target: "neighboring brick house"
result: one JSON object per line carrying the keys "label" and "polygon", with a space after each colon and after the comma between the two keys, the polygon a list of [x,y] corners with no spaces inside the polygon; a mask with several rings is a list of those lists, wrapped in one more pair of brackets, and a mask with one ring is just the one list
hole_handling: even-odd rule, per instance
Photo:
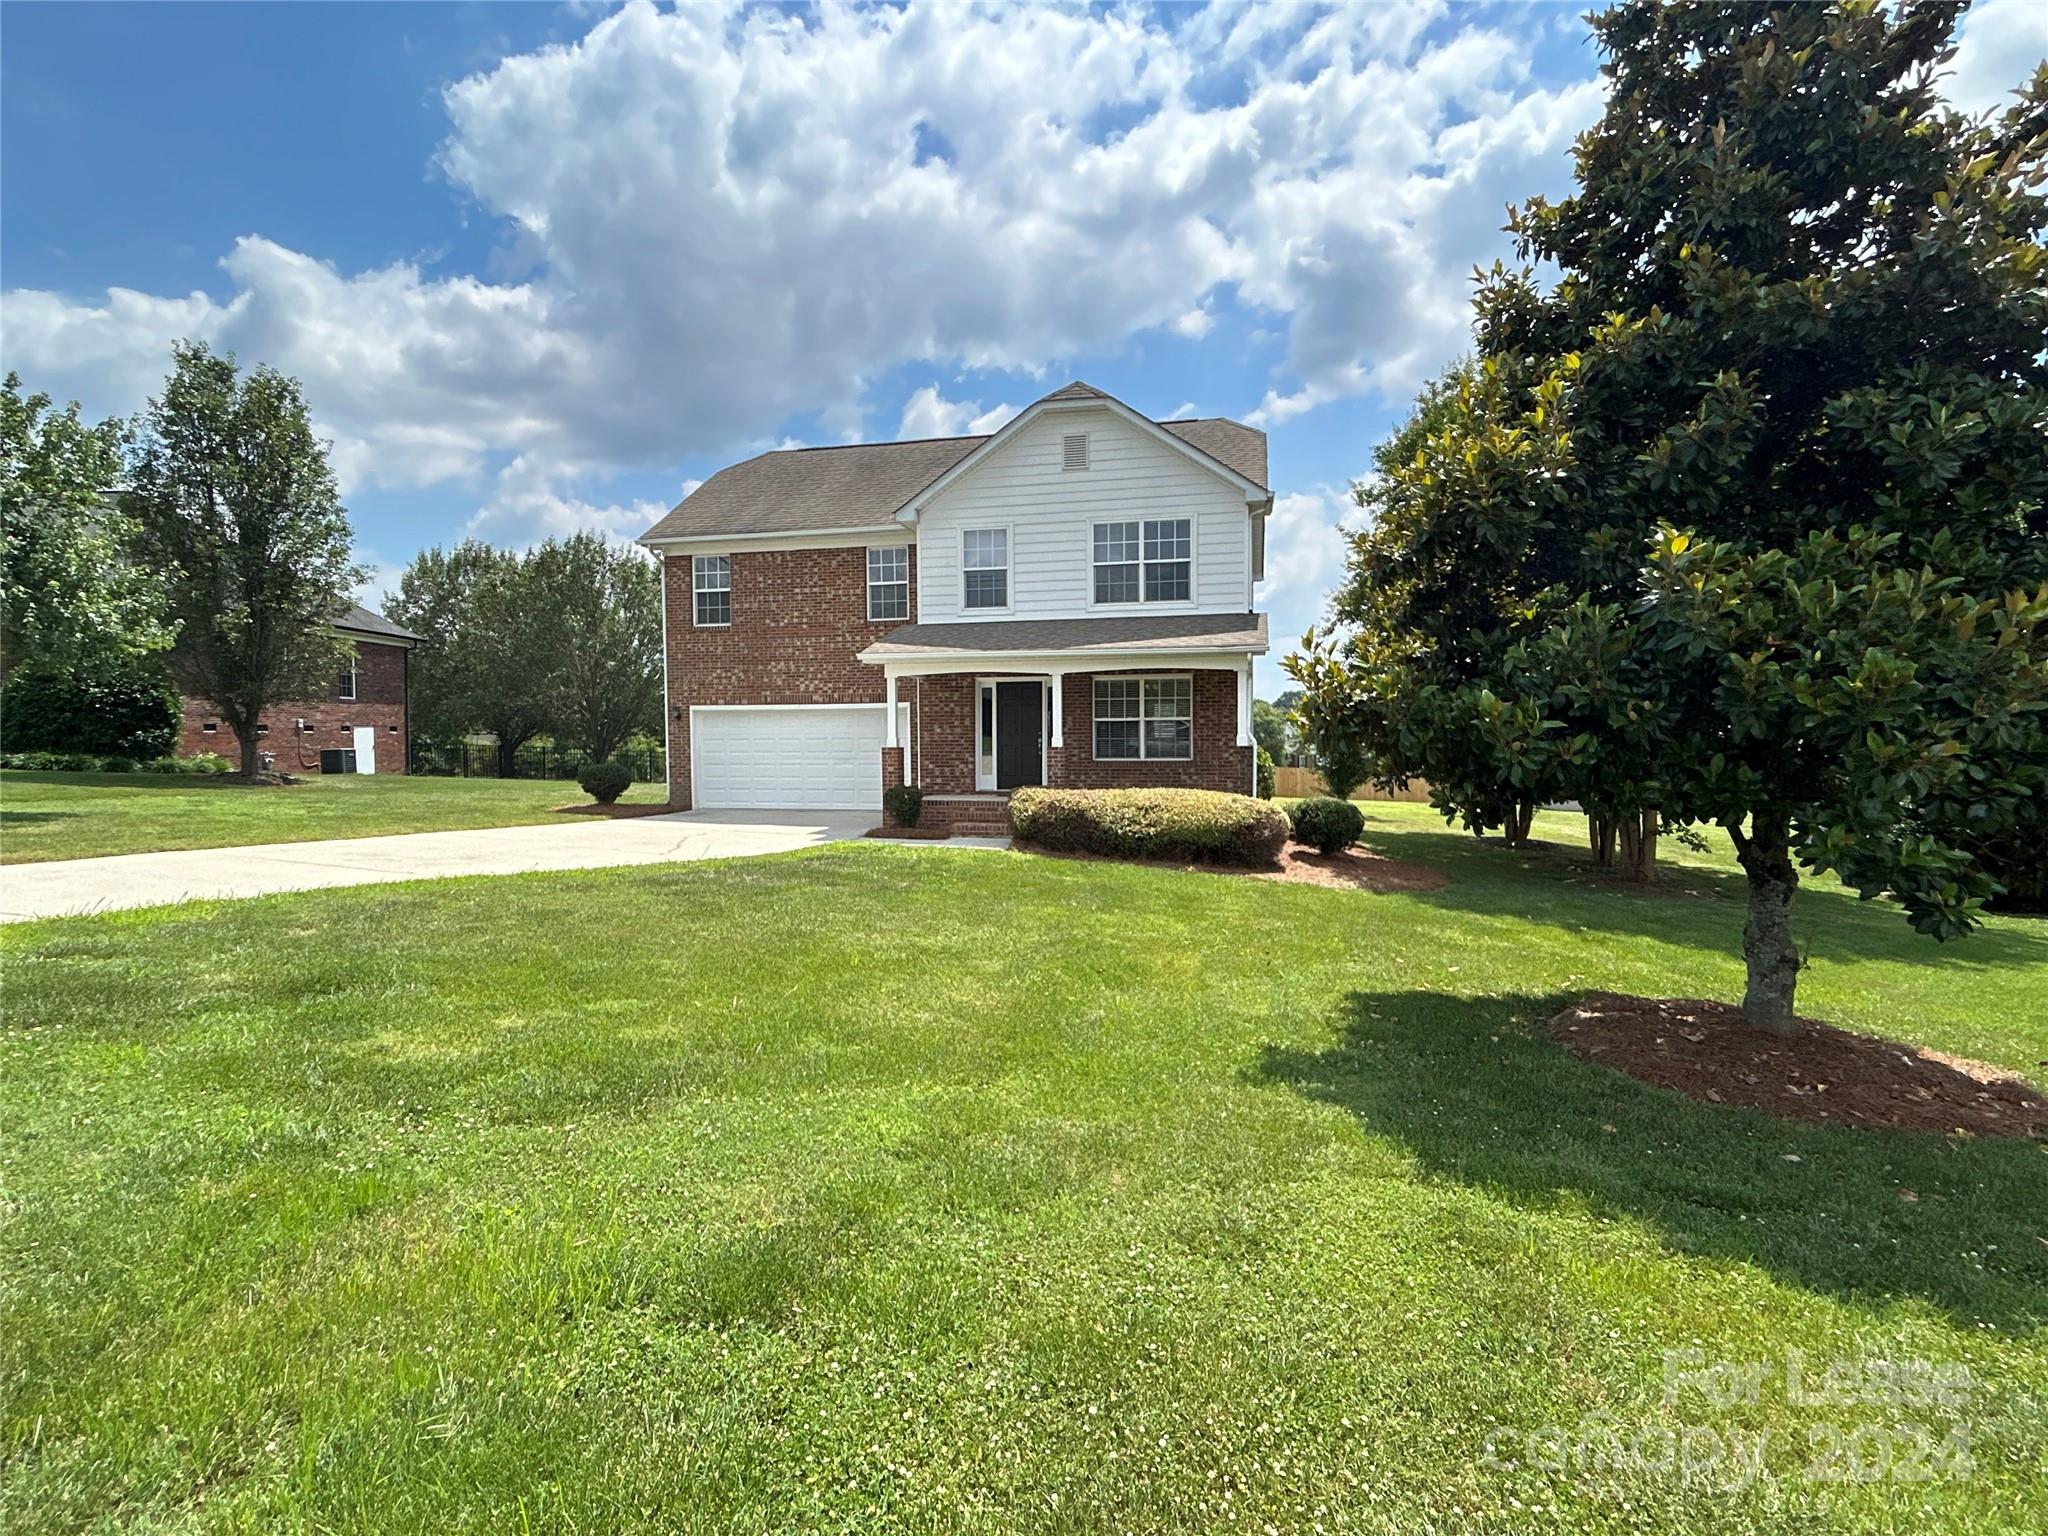
{"label": "neighboring brick house", "polygon": [[877,809],[885,782],[911,782],[926,790],[926,819],[942,825],[983,822],[1021,785],[1187,785],[1250,793],[1256,785],[1250,709],[1253,658],[1267,650],[1266,617],[1251,610],[1270,506],[1264,433],[1224,419],[1155,422],[1093,387],[1075,382],[1035,403],[993,435],[768,452],[711,476],[641,538],[664,570],[669,803],[678,808]]}
{"label": "neighboring brick house", "polygon": [[[336,771],[403,775],[409,762],[410,716],[409,704],[410,652],[422,638],[364,607],[352,604],[332,628],[353,642],[354,650],[326,697],[274,704],[259,723],[259,734],[278,771],[301,774]],[[189,695],[183,696],[179,753],[216,752],[240,766],[240,743],[210,702]]]}

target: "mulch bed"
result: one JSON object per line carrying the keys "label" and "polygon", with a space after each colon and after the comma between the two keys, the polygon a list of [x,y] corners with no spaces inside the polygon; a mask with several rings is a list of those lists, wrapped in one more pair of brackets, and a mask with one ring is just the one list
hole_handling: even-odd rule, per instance
{"label": "mulch bed", "polygon": [[604,804],[591,802],[561,805],[552,809],[560,814],[595,816],[610,819],[622,819],[670,814],[670,807],[665,804]]}
{"label": "mulch bed", "polygon": [[1821,1124],[1991,1137],[2048,1137],[2048,1099],[2018,1074],[1992,1065],[1802,1019],[1803,1034],[1787,1040],[1749,1028],[1734,1005],[1710,1001],[1593,994],[1549,1020],[1548,1032],[1579,1057],[1702,1101],[1749,1106],[1782,1119]]}
{"label": "mulch bed", "polygon": [[1324,854],[1307,845],[1291,842],[1282,851],[1278,870],[1240,872],[1266,879],[1382,893],[1425,892],[1443,889],[1451,882],[1443,872],[1432,867],[1390,858],[1357,846],[1332,854]]}

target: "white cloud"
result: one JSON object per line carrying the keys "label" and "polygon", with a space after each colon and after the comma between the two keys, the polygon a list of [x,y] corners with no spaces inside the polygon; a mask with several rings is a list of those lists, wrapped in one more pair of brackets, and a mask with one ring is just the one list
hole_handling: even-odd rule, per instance
{"label": "white cloud", "polygon": [[1984,0],[1965,14],[1959,30],[1959,43],[1949,76],[1942,84],[1943,95],[1959,110],[1971,115],[2012,105],[2012,93],[2024,86],[2048,51],[2048,12],[2038,0]]}
{"label": "white cloud", "polygon": [[1403,395],[1464,344],[1468,268],[1505,246],[1495,229],[1507,198],[1565,183],[1568,140],[1599,108],[1597,82],[1533,85],[1520,44],[1485,25],[1424,37],[1439,4],[1339,8],[1231,5],[1176,28],[1142,12],[928,5],[855,11],[626,7],[595,22],[577,43],[512,57],[449,88],[442,167],[457,190],[503,226],[528,275],[501,283],[406,265],[352,274],[254,235],[224,257],[229,297],[6,295],[8,362],[101,410],[131,410],[160,378],[172,337],[198,336],[299,375],[350,483],[406,485],[477,476],[498,455],[611,470],[733,448],[807,412],[840,437],[858,437],[868,385],[903,364],[1035,371],[1155,328],[1198,337],[1213,323],[1219,296],[1275,313],[1286,336],[1284,367],[1261,411],[1269,421],[1358,390]]}
{"label": "white cloud", "polygon": [[897,432],[898,439],[908,439],[987,434],[995,431],[1017,414],[1020,408],[1004,402],[984,411],[978,401],[951,401],[942,396],[935,386],[927,385],[916,391],[906,403]]}
{"label": "white cloud", "polygon": [[1336,583],[1350,548],[1344,534],[1364,526],[1365,516],[1347,489],[1323,485],[1277,496],[1267,524],[1264,580],[1257,586],[1256,599],[1262,606],[1292,596],[1308,595],[1318,604]]}
{"label": "white cloud", "polygon": [[[566,538],[582,532],[595,532],[618,544],[629,544],[667,512],[670,507],[647,500],[601,505],[582,500],[565,489],[581,477],[576,467],[520,455],[500,470],[491,496],[469,519],[464,533],[501,547],[525,548],[551,538]],[[701,482],[689,481],[679,491],[678,500]]]}

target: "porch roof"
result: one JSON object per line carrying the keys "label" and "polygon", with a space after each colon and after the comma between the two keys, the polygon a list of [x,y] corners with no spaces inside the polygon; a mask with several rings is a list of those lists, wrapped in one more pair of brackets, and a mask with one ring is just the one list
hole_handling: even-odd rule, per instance
{"label": "porch roof", "polygon": [[1163,659],[1185,652],[1263,654],[1268,649],[1267,616],[1263,614],[1239,612],[912,624],[900,627],[859,653],[859,659],[872,664],[1031,656],[1071,657],[1081,663],[1095,658],[1158,654]]}

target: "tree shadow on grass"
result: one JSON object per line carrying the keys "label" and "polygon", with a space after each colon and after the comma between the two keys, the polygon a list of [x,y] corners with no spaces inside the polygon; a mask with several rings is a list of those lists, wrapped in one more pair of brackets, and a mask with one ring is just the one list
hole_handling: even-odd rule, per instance
{"label": "tree shadow on grass", "polygon": [[0,809],[0,827],[35,824],[74,819],[81,813],[73,812],[43,812]]}
{"label": "tree shadow on grass", "polygon": [[[1662,866],[1657,883],[1637,888],[1601,875],[1579,851],[1558,842],[1517,849],[1452,831],[1416,831],[1369,823],[1363,842],[1374,851],[1440,868],[1451,878],[1448,888],[1414,898],[1446,909],[1544,923],[1564,931],[1627,934],[1727,955],[1739,955],[1747,895],[1746,881],[1740,872],[1673,863]],[[1896,903],[1860,900],[1853,891],[1808,878],[1793,901],[1794,934],[1818,955],[1939,963],[1964,969],[1998,969],[2048,963],[2048,924],[2036,933],[2002,925],[1944,944],[1912,931]]]}
{"label": "tree shadow on grass", "polygon": [[1694,1101],[1578,1060],[1542,1033],[1542,1024],[1572,1000],[1566,995],[1463,998],[1428,992],[1352,993],[1338,1042],[1323,1052],[1267,1048],[1256,1077],[1348,1111],[1370,1130],[1406,1145],[1428,1173],[1478,1187],[1531,1210],[1570,1207],[1647,1223],[1677,1252],[1755,1265],[1800,1287],[1870,1306],[1916,1296],[1965,1321],[2018,1332],[2048,1322],[2048,1151],[2041,1144],[1793,1125],[1749,1111]]}

